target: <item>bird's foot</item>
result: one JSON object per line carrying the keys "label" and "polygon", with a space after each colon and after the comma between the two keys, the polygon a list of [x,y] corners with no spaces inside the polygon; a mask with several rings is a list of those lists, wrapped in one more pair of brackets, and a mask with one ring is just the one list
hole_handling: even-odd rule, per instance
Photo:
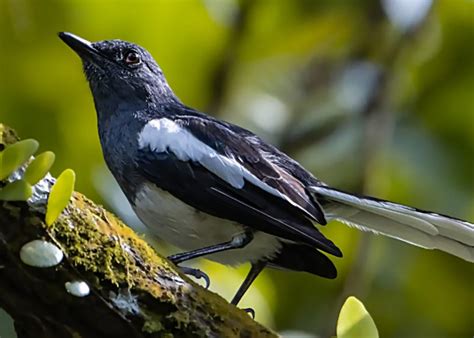
{"label": "bird's foot", "polygon": [[243,310],[253,318],[251,319],[255,319],[255,312],[253,308],[244,308],[241,310]]}
{"label": "bird's foot", "polygon": [[200,270],[200,269],[188,267],[178,266],[178,267],[184,274],[189,275],[199,280],[199,279],[203,279],[205,283],[205,288],[208,289],[210,285],[210,279],[207,274]]}

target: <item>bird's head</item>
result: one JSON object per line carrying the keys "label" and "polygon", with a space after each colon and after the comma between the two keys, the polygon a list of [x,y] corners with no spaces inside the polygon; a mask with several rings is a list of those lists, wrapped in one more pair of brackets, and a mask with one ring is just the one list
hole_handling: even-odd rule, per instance
{"label": "bird's head", "polygon": [[168,85],[162,71],[148,51],[135,44],[120,40],[105,40],[92,43],[71,33],[62,32],[58,35],[64,42],[78,54],[82,61],[85,74],[90,86],[98,112],[112,111],[125,105],[134,105],[134,109],[144,108],[147,104],[164,103],[177,99]]}

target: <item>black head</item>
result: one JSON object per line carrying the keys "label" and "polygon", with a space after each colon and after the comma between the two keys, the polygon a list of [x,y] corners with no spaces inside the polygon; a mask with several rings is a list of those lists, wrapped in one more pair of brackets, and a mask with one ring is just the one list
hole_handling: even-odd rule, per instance
{"label": "black head", "polygon": [[137,109],[141,109],[150,104],[163,103],[171,101],[178,101],[168,85],[162,71],[148,51],[135,44],[120,40],[106,40],[92,43],[70,33],[60,32],[59,37],[81,57],[85,74],[93,94],[98,114],[108,114],[125,105],[132,105]]}

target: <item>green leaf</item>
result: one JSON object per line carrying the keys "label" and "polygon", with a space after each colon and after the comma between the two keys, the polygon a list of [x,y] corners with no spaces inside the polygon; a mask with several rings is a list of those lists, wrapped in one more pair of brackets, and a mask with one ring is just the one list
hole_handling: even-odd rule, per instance
{"label": "green leaf", "polygon": [[23,180],[18,180],[8,184],[0,190],[0,200],[9,201],[25,201],[32,196],[32,189],[31,185],[27,182]]}
{"label": "green leaf", "polygon": [[46,216],[46,224],[49,225],[53,224],[68,204],[71,197],[74,189],[75,179],[75,172],[71,169],[66,169],[60,174],[51,190],[48,200]]}
{"label": "green leaf", "polygon": [[342,307],[340,313],[337,323],[337,338],[358,338],[362,337],[367,338],[377,338],[379,337],[376,325],[364,306],[356,297],[349,296]]}
{"label": "green leaf", "polygon": [[36,140],[30,139],[26,139],[13,144],[9,146],[2,152],[2,156],[0,168],[0,180],[3,180],[20,167],[24,163],[37,151],[39,144]]}
{"label": "green leaf", "polygon": [[55,158],[55,154],[50,151],[46,151],[46,152],[39,154],[28,166],[26,170],[24,175],[24,179],[32,185],[35,185],[39,181],[47,174],[54,162]]}

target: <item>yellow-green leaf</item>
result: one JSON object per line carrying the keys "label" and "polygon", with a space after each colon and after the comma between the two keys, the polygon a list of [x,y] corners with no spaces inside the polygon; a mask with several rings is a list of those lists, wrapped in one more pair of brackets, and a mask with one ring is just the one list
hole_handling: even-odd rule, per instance
{"label": "yellow-green leaf", "polygon": [[32,189],[31,185],[27,182],[23,180],[18,180],[8,184],[0,190],[0,200],[9,201],[25,201],[32,196]]}
{"label": "yellow-green leaf", "polygon": [[52,188],[48,199],[46,215],[46,224],[49,225],[53,224],[68,204],[74,189],[75,179],[75,172],[71,169],[66,169],[60,174]]}
{"label": "yellow-green leaf", "polygon": [[37,151],[39,144],[36,140],[32,139],[26,139],[13,144],[7,147],[2,153],[1,163],[0,168],[0,180],[7,178],[10,174],[16,170],[24,163]]}
{"label": "yellow-green leaf", "polygon": [[47,174],[54,162],[55,158],[55,154],[50,151],[46,151],[46,152],[39,154],[28,166],[25,172],[24,177],[25,180],[32,185],[35,185],[39,181]]}
{"label": "yellow-green leaf", "polygon": [[337,323],[337,338],[358,338],[362,337],[367,338],[377,338],[379,337],[376,325],[364,306],[356,297],[349,296],[342,307],[340,313]]}

